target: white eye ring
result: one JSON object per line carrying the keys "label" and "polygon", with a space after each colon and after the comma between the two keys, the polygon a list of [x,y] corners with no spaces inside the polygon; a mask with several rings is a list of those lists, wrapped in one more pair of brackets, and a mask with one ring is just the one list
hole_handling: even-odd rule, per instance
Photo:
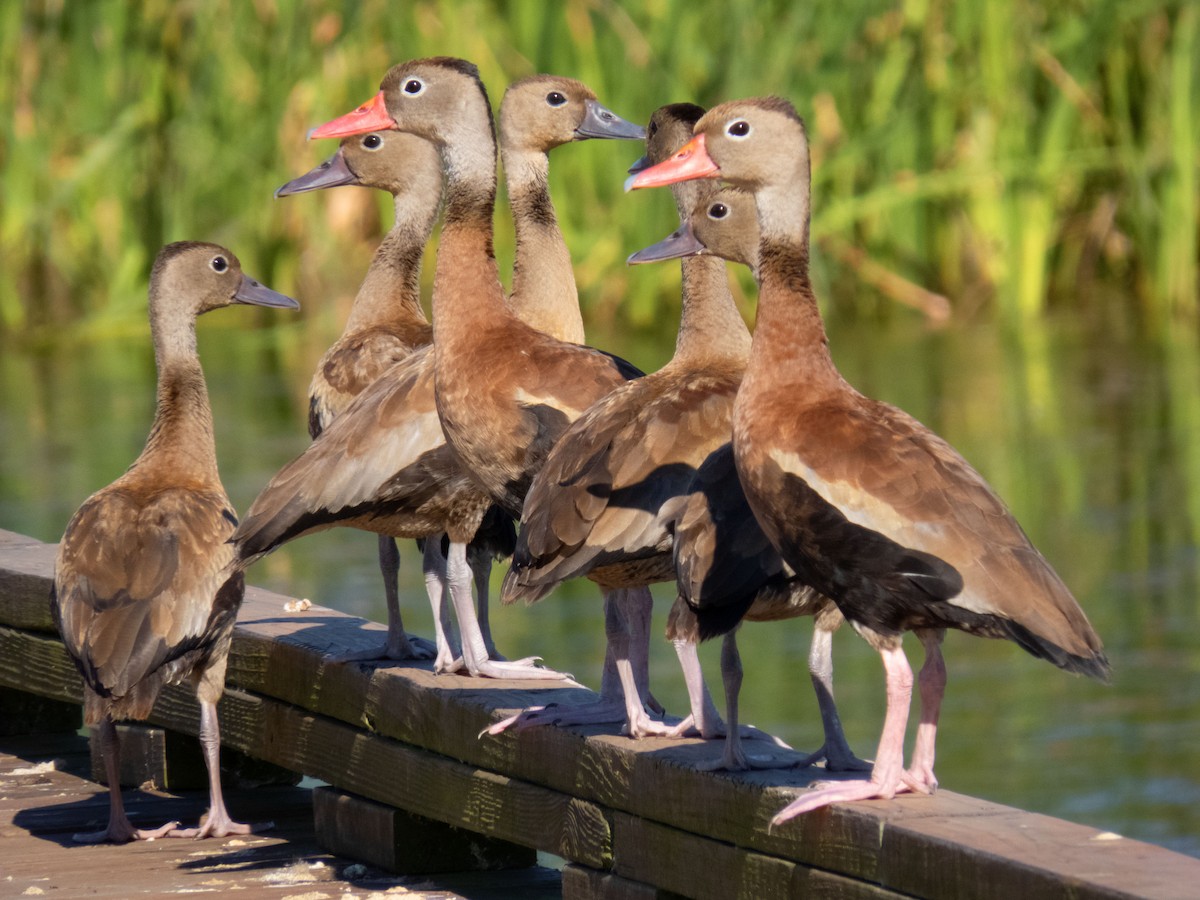
{"label": "white eye ring", "polygon": [[735,140],[741,140],[747,138],[753,132],[749,122],[743,119],[739,119],[731,123],[726,127],[725,131],[728,136]]}
{"label": "white eye ring", "polygon": [[384,142],[382,137],[379,134],[371,133],[364,136],[360,142],[362,147],[367,150],[373,152],[377,151],[382,147]]}
{"label": "white eye ring", "polygon": [[425,83],[420,78],[414,77],[410,77],[405,80],[403,87],[403,92],[406,96],[413,97],[418,96],[423,93],[426,87]]}
{"label": "white eye ring", "polygon": [[727,205],[718,202],[711,205],[707,211],[708,218],[717,221],[721,220],[728,216],[729,212]]}
{"label": "white eye ring", "polygon": [[218,255],[213,258],[210,262],[210,266],[216,273],[225,273],[229,268],[228,262],[224,256]]}

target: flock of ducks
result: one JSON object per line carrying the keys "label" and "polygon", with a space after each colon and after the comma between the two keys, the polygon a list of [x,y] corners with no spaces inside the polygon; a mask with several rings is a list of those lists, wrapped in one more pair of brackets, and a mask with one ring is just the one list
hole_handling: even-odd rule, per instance
{"label": "flock of ducks", "polygon": [[[102,744],[112,799],[109,825],[81,842],[245,833],[253,827],[230,819],[220,795],[217,708],[246,566],[289,540],[338,525],[376,532],[389,614],[387,641],[371,658],[432,659],[436,672],[560,682],[567,677],[530,659],[507,660],[497,652],[488,627],[488,578],[493,560],[512,557],[501,600],[539,600],[566,579],[587,575],[601,590],[608,647],[598,700],[578,707],[533,707],[487,730],[619,721],[629,735],[726,737],[716,769],[773,764],[745,753],[736,711],[741,669],[734,634],[741,621],[814,616],[809,666],[826,734],[824,746],[802,762],[860,775],[810,789],[774,817],[775,824],[829,803],[934,791],[935,735],[946,676],[940,646],[946,627],[1010,641],[1066,670],[1106,680],[1109,668],[1100,640],[1071,594],[981,477],[946,443],[902,411],[858,394],[834,367],[809,277],[809,157],[804,125],[789,102],[774,97],[730,102],[707,111],[687,103],[662,106],[643,129],[611,113],[577,80],[541,75],[511,85],[500,107],[499,147],[518,238],[512,293],[504,295],[492,246],[497,179],[497,134],[488,95],[473,64],[442,56],[395,65],[371,102],[309,133],[342,140],[334,157],[279,189],[279,196],[351,184],[389,191],[397,219],[373,259],[342,336],[321,359],[310,388],[309,447],[271,479],[240,524],[218,479],[211,414],[196,350],[195,316],[230,303],[297,306],[242,274],[236,256],[217,245],[188,242],[163,248],[151,274],[149,307],[158,368],[158,410],[145,449],[123,477],[89,498],[71,520],[59,548],[51,608],[85,682],[85,718]],[[626,190],[671,185],[683,226],[665,240],[630,257],[631,264],[682,257],[682,316],[674,357],[649,376],[618,357],[586,346],[572,267],[548,192],[548,153],[556,146],[588,138],[645,139],[647,154],[633,166]],[[146,717],[162,684],[186,680],[196,684],[212,805],[200,828],[135,829],[121,808],[115,719]],[[873,765],[857,759],[845,740],[833,700],[831,637],[845,620],[882,655],[888,708]],[[677,724],[666,721],[648,686],[650,583],[679,585],[667,627],[689,686],[690,714]],[[405,633],[397,593],[398,538],[417,539],[436,630],[433,644]],[[730,295],[724,260],[751,266],[759,286],[757,324],[752,338]],[[719,635],[728,712],[722,723],[705,688],[696,651],[699,640]],[[904,739],[914,679],[900,642],[913,630],[926,651],[918,679],[921,713],[911,765],[904,767]],[[429,324],[419,303],[419,269],[439,211],[443,211]]]}

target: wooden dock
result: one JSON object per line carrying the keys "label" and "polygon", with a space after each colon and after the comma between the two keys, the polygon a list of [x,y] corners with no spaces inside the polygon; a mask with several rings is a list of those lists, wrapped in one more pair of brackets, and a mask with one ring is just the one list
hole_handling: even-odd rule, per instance
{"label": "wooden dock", "polygon": [[[433,675],[428,663],[378,667],[330,662],[329,656],[378,642],[383,627],[318,606],[301,613],[285,612],[286,597],[250,588],[235,635],[221,714],[223,743],[234,750],[334,785],[318,804],[318,830],[338,852],[391,853],[414,832],[438,828],[438,824],[563,857],[562,894],[565,898],[772,897],[1087,898],[1194,897],[1200,880],[1200,860],[1082,826],[944,791],[932,796],[833,806],[768,831],[769,818],[822,772],[816,769],[727,774],[700,773],[693,764],[720,751],[699,741],[629,740],[603,728],[544,728],[480,739],[489,723],[535,702],[579,703],[593,696],[579,688],[530,689],[517,683]],[[52,628],[47,601],[55,547],[0,530],[0,687],[72,705],[82,702],[79,678]],[[165,691],[150,721],[176,732],[196,735],[199,709],[185,688]],[[245,816],[240,792],[229,799],[234,816]],[[62,862],[91,849],[63,845]]]}
{"label": "wooden dock", "polygon": [[[91,763],[87,739],[77,733],[0,737],[0,897],[89,897],[98,898],[161,897],[200,893],[231,894],[243,898],[268,897],[280,900],[387,897],[399,894],[414,900],[506,900],[513,897],[547,900],[560,896],[560,873],[550,869],[429,876],[400,876],[332,854],[318,844],[313,828],[312,791],[294,786],[271,786],[233,792],[239,814],[253,821],[273,821],[268,833],[208,841],[162,840],[124,845],[83,846],[72,843],[71,835],[85,826],[102,826],[108,811],[107,789],[90,781]],[[207,790],[178,793],[147,789],[126,792],[127,809],[135,820],[158,824],[173,817],[186,822],[194,819],[207,802]]]}

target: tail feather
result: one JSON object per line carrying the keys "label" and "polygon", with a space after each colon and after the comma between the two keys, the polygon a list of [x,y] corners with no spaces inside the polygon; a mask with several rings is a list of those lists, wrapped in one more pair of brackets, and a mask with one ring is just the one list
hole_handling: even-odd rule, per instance
{"label": "tail feather", "polygon": [[320,513],[305,512],[297,516],[286,507],[274,516],[256,516],[252,512],[246,516],[230,540],[237,549],[239,566],[245,568],[295,538],[331,527],[336,523],[336,519]]}
{"label": "tail feather", "polygon": [[521,584],[520,579],[520,570],[513,565],[505,575],[501,589],[501,601],[503,605],[510,605],[522,599],[528,604],[532,604],[542,599],[552,591],[556,584]]}
{"label": "tail feather", "polygon": [[1017,622],[1007,621],[1008,637],[1033,656],[1047,661],[1064,670],[1088,676],[1106,684],[1111,680],[1111,667],[1106,655],[1102,650],[1097,650],[1091,655],[1086,657],[1071,653],[1054,643],[1040,637]]}

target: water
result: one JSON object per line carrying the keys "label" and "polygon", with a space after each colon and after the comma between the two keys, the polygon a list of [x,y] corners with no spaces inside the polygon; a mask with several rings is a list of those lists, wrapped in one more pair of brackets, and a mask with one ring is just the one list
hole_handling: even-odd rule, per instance
{"label": "water", "polygon": [[[1016,340],[989,326],[960,325],[935,334],[904,313],[887,323],[832,320],[831,347],[845,374],[860,390],[905,408],[947,438],[988,478],[1074,591],[1106,643],[1115,674],[1111,687],[1068,675],[1022,653],[1015,645],[950,633],[946,643],[949,680],[939,739],[938,776],[946,788],[1096,826],[1200,857],[1200,605],[1197,601],[1200,490],[1200,350],[1186,329],[1140,335],[1117,305],[1108,304],[1082,319],[1055,321]],[[40,351],[0,348],[0,526],[53,541],[84,496],[117,476],[139,451],[153,413],[153,361],[145,332],[135,331]],[[304,396],[313,361],[337,328],[326,316],[303,322],[237,308],[203,319],[200,340],[216,417],[223,478],[234,503],[243,510],[278,466],[305,447]],[[805,670],[809,621],[746,625],[740,637],[746,670],[742,701],[744,719],[807,749],[820,742],[820,726]],[[252,568],[251,581],[381,621],[384,614],[371,536],[339,530],[303,539]],[[604,648],[599,599],[591,584],[572,585],[532,608],[495,609],[496,640],[509,655],[535,654],[595,685]],[[861,755],[872,755],[883,716],[883,679],[878,657],[847,629],[835,638],[837,695],[850,742]],[[655,639],[651,673],[656,695],[673,711],[687,706],[671,648]],[[403,547],[402,576],[409,630],[431,634],[415,549]],[[652,367],[670,353],[670,339],[635,341],[610,334],[595,341]],[[711,682],[719,684],[716,644],[701,651]],[[654,630],[659,635],[671,593],[663,590]]]}

